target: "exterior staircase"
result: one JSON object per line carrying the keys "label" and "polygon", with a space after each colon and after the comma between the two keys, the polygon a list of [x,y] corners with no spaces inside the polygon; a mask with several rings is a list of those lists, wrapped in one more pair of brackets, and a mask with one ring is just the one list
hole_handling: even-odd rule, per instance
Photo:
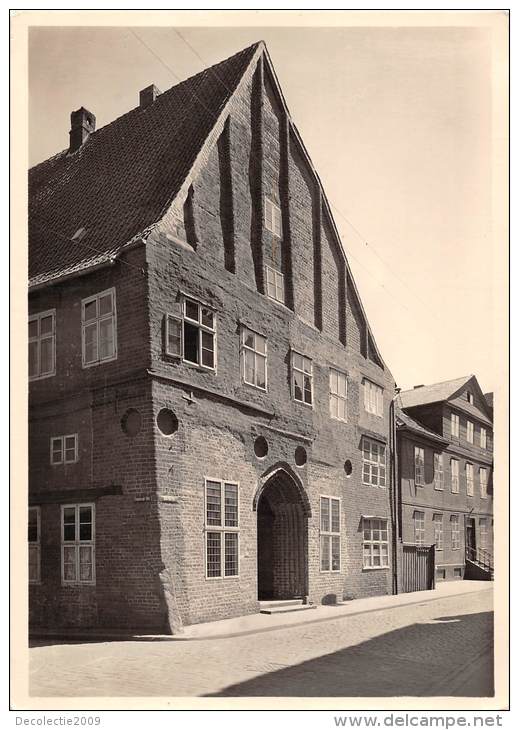
{"label": "exterior staircase", "polygon": [[285,613],[308,610],[318,608],[315,604],[304,603],[302,599],[289,599],[285,600],[263,600],[259,601],[260,609],[260,613],[269,615]]}
{"label": "exterior staircase", "polygon": [[493,580],[494,569],[493,562],[493,556],[489,551],[479,548],[473,548],[466,545],[465,558],[466,558],[464,579],[479,580],[485,580],[489,581]]}

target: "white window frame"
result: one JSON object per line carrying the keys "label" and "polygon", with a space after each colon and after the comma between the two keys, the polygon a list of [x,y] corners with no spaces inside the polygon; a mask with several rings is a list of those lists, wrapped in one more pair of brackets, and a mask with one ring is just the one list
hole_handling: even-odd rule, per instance
{"label": "white window frame", "polygon": [[479,518],[479,537],[480,545],[482,550],[488,550],[488,518],[484,517]]}
{"label": "white window frame", "polygon": [[[95,585],[96,581],[96,512],[94,503],[74,503],[70,504],[62,504],[60,516],[61,522],[61,577],[62,585]],[[81,580],[80,575],[80,547],[91,547],[92,571],[92,576],[91,580]],[[92,522],[92,532],[90,540],[79,540],[80,520],[80,508],[91,508]],[[64,569],[65,562],[64,559],[65,548],[75,547],[75,552],[76,580],[65,580]],[[64,510],[75,508],[75,538],[74,542],[64,540]]]}
{"label": "white window frame", "polygon": [[[363,544],[362,551],[362,570],[385,570],[389,569],[389,522],[387,517],[362,517]],[[374,565],[375,553],[374,546],[379,546],[380,565]],[[382,565],[383,555],[382,546],[386,545],[386,550],[387,564]],[[366,545],[370,547],[369,556],[369,564],[365,564],[365,560],[366,554],[365,549]],[[387,539],[383,540],[381,536],[382,531],[387,533]],[[379,539],[374,539],[373,535],[377,530],[379,533]],[[366,532],[370,532],[370,538],[366,539]],[[378,523],[378,527],[374,527],[375,523]]]}
{"label": "white window frame", "polygon": [[[342,503],[341,498],[327,495],[320,495],[319,502],[319,560],[321,573],[340,573],[342,569],[342,544],[341,535],[342,519],[341,515],[342,507]],[[332,561],[333,551],[333,541],[334,537],[339,543],[339,567],[334,570]],[[332,529],[332,502],[338,503],[339,531]],[[322,504],[324,500],[328,503],[328,529],[323,529],[322,521],[323,517],[322,512]],[[323,568],[323,538],[328,538],[328,568]]]}
{"label": "white window frame", "polygon": [[466,430],[467,442],[471,444],[474,444],[474,424],[471,420],[467,420],[466,426]]}
{"label": "white window frame", "polygon": [[[366,485],[378,487],[385,489],[387,484],[387,445],[381,442],[363,435],[361,444],[362,450],[363,467],[362,470],[362,483]],[[370,444],[369,453],[370,458],[366,460],[366,451],[364,447],[365,442]],[[373,445],[377,446],[377,459],[373,459]],[[380,450],[381,446],[384,450],[383,461],[380,457]],[[367,482],[365,476],[366,466],[369,473],[369,479]],[[375,468],[377,475],[375,481],[373,478]],[[383,469],[383,481],[381,478],[381,466]]]}
{"label": "white window frame", "polygon": [[[29,513],[33,512],[36,514],[37,536],[36,540],[28,540],[28,582],[31,584],[41,584],[41,510],[39,506],[31,506],[27,509]],[[30,563],[30,555],[31,551],[35,553],[37,557],[36,561],[37,567],[37,577],[31,580],[29,567]]]}
{"label": "white window frame", "polygon": [[[56,309],[51,309],[31,315],[28,319],[28,323],[34,322],[38,322],[38,335],[28,338],[28,343],[37,343],[38,363],[38,373],[33,375],[29,375],[29,381],[35,381],[55,376],[56,372]],[[52,340],[52,370],[41,374],[41,342],[48,339]],[[52,317],[52,332],[49,334],[40,335],[41,320],[48,317]]]}
{"label": "white window frame", "polygon": [[473,404],[474,402],[474,394],[469,391],[467,391],[467,400],[469,404]]}
{"label": "white window frame", "polygon": [[[241,346],[241,361],[242,379],[244,383],[265,392],[268,390],[268,377],[267,373],[268,367],[268,346],[266,337],[243,325],[241,328],[240,340]],[[246,356],[246,352],[251,352],[254,364],[254,382],[247,381]],[[264,362],[265,384],[263,387],[257,383],[258,375],[258,362],[261,358]],[[248,334],[253,336],[253,347],[248,346],[245,341]],[[257,337],[264,341],[264,353],[257,346]]]}
{"label": "white window frame", "polygon": [[[291,375],[292,397],[297,402],[308,407],[313,408],[314,398],[313,369],[313,363],[312,359],[295,350],[291,350]],[[301,400],[296,397],[295,380],[295,372],[302,374],[303,378],[303,386],[302,393],[303,399]],[[311,402],[309,403],[304,400],[305,393],[304,384],[305,376],[308,376],[310,380],[310,392]],[[294,361],[295,356],[302,358],[302,369],[295,366]],[[309,363],[310,370],[305,370],[305,363]]]}
{"label": "white window frame", "polygon": [[[171,357],[177,357],[190,366],[200,368],[204,370],[217,373],[217,318],[214,308],[193,297],[187,295],[183,295],[180,304],[180,313],[168,312],[165,317],[165,339],[164,350],[166,354]],[[198,329],[198,361],[195,362],[186,358],[185,353],[185,344],[184,327],[185,323],[194,326]],[[213,366],[207,365],[202,362],[202,356],[203,350],[202,346],[203,334],[204,332],[213,336]],[[172,351],[169,346],[169,339],[171,323],[172,320],[178,323],[180,331],[180,352]],[[197,306],[198,319],[194,320],[186,314],[186,304],[188,302]],[[202,322],[202,310],[206,310],[212,313],[213,326],[211,327]]]}
{"label": "white window frame", "polygon": [[[459,494],[460,489],[459,480],[459,459],[451,458],[450,461],[451,485],[451,492],[455,494]],[[454,464],[456,466],[454,469]]]}
{"label": "white window frame", "polygon": [[[347,404],[348,386],[346,373],[335,368],[331,367],[329,371],[329,388],[330,414],[331,418],[344,422],[347,422]],[[335,389],[333,381],[335,377],[338,386]],[[343,394],[341,394],[340,382],[343,382]],[[344,412],[344,416],[340,416],[341,404]]]}
{"label": "white window frame", "polygon": [[384,411],[384,390],[381,386],[365,377],[364,377],[362,382],[363,388],[364,410],[369,413],[378,417],[383,417]]}
{"label": "white window frame", "polygon": [[275,236],[282,239],[282,221],[281,208],[268,197],[265,194],[264,203],[264,221],[266,229],[270,231]]}
{"label": "white window frame", "polygon": [[[425,512],[420,510],[414,510],[413,515],[414,537],[414,545],[425,545],[425,518],[426,520]],[[418,517],[419,514],[422,517]]]}
{"label": "white window frame", "polygon": [[265,292],[268,298],[284,305],[285,303],[285,292],[284,273],[265,263]]}
{"label": "white window frame", "polygon": [[433,513],[433,526],[435,546],[437,551],[443,551],[443,513]]}
{"label": "white window frame", "polygon": [[480,427],[480,448],[485,449],[487,448],[487,432],[486,428],[482,427]]}
{"label": "white window frame", "polygon": [[[480,467],[479,470],[480,492],[480,498],[485,500],[488,496],[488,470],[484,467]],[[483,480],[482,475],[485,475]]]}
{"label": "white window frame", "polygon": [[451,536],[451,550],[459,550],[461,547],[461,543],[460,522],[459,515],[455,514],[451,514],[450,518]]}
{"label": "white window frame", "polygon": [[434,488],[437,490],[444,491],[444,478],[443,457],[443,453],[434,452],[433,460],[434,476]]}
{"label": "white window frame", "polygon": [[474,497],[474,466],[471,462],[466,462],[465,467],[466,488],[466,492],[467,496]]}
{"label": "white window frame", "polygon": [[[113,361],[117,359],[117,322],[116,299],[116,291],[114,286],[108,289],[81,300],[82,347],[82,364],[83,368],[95,367],[104,363]],[[100,358],[100,323],[110,319],[112,322],[113,338],[113,353],[106,357]],[[96,323],[97,349],[97,359],[90,361],[86,361],[86,328]],[[99,315],[99,300],[107,295],[111,295],[112,310],[109,314]],[[95,319],[85,321],[85,309],[88,304],[95,301],[97,302],[97,315]]]}
{"label": "white window frame", "polygon": [[451,437],[459,438],[460,420],[459,415],[451,411]]}
{"label": "white window frame", "polygon": [[[204,477],[204,565],[205,579],[209,581],[218,580],[232,580],[240,577],[240,485],[238,481],[230,480],[223,480],[219,478]],[[209,525],[207,518],[207,488],[208,482],[220,485],[220,525]],[[208,537],[209,533],[217,533],[220,537],[220,575],[208,576],[208,563],[207,559],[208,541]],[[225,535],[229,533],[237,534],[237,573],[230,575],[225,575]],[[237,499],[236,526],[231,526],[225,525],[225,485],[230,485],[236,487]]]}
{"label": "white window frame", "polygon": [[[74,433],[50,438],[50,464],[54,466],[64,464],[75,463],[79,460],[78,434]],[[73,459],[67,458],[65,446],[66,439],[74,438],[74,455]],[[60,446],[59,451],[59,460],[54,460],[54,444],[58,442]]]}
{"label": "white window frame", "polygon": [[414,445],[414,476],[415,486],[425,486],[425,448]]}

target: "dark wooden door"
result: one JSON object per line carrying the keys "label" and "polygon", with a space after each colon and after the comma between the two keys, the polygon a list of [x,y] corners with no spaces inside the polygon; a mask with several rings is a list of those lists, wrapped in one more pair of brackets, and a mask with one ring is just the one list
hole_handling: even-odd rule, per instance
{"label": "dark wooden door", "polygon": [[466,526],[466,546],[472,551],[476,551],[476,539],[475,518],[468,518]]}
{"label": "dark wooden door", "polygon": [[402,573],[402,592],[410,592],[433,589],[435,585],[435,550],[434,546],[416,545],[404,545],[403,550]]}

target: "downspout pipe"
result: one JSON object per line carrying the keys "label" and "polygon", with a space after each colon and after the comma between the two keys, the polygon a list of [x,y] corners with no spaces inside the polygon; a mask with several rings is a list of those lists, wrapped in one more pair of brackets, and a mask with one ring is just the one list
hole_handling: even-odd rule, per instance
{"label": "downspout pipe", "polygon": [[397,541],[399,532],[398,525],[398,511],[397,507],[398,491],[398,455],[396,433],[395,402],[397,395],[395,395],[390,403],[389,423],[390,431],[390,503],[392,527],[392,588],[393,594],[398,594],[398,558]]}

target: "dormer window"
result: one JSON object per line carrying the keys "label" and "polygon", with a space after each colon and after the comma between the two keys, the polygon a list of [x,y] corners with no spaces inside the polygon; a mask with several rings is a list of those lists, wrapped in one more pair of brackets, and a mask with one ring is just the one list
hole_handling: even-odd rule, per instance
{"label": "dormer window", "polygon": [[473,404],[474,402],[474,397],[472,393],[468,391],[467,392],[467,400],[469,404]]}

